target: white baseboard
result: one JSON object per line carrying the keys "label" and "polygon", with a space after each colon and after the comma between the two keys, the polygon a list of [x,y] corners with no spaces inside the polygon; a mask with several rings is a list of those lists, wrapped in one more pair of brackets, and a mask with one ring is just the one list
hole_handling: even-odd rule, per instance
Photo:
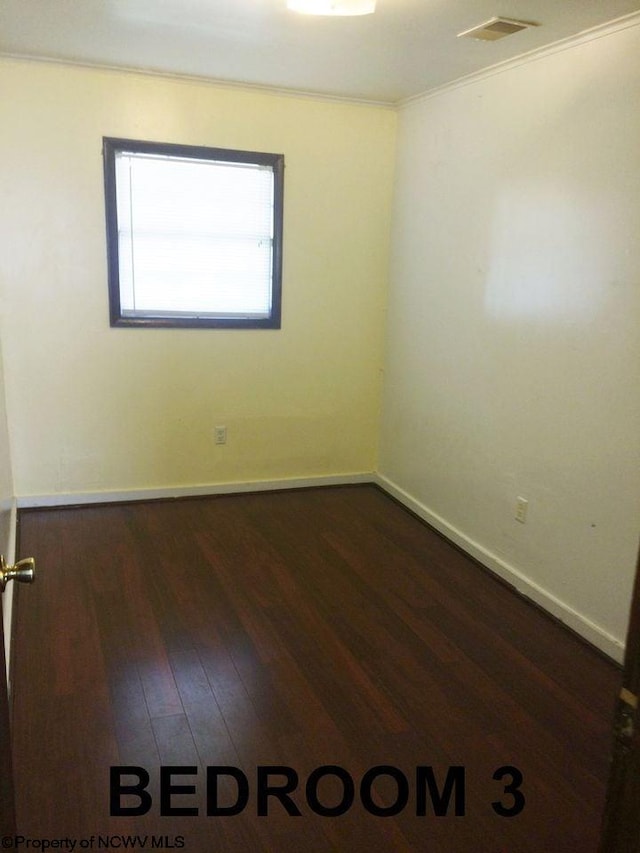
{"label": "white baseboard", "polygon": [[[46,495],[24,495],[17,498],[17,509],[79,505],[216,495],[352,484],[375,483],[484,566],[509,583],[521,594],[544,609],[615,661],[622,663],[624,658],[624,643],[610,634],[483,546],[446,521],[385,476],[371,471],[338,475],[222,483],[145,489],[62,493]],[[12,523],[14,533],[13,546],[15,551],[15,507]],[[7,623],[5,619],[5,642],[7,642]]]}
{"label": "white baseboard", "polygon": [[16,497],[18,509],[56,507],[77,505],[178,498],[182,497],[205,496],[326,486],[370,483],[374,481],[375,475],[371,472],[359,472],[339,475],[240,482],[234,482],[141,489],[86,492],[75,492],[38,495],[24,495]]}
{"label": "white baseboard", "polygon": [[624,659],[624,643],[604,630],[599,626],[526,576],[513,566],[503,560],[489,550],[460,531],[385,476],[378,473],[374,477],[374,482],[435,529],[491,571],[506,581],[520,593],[555,617],[609,657],[621,664]]}

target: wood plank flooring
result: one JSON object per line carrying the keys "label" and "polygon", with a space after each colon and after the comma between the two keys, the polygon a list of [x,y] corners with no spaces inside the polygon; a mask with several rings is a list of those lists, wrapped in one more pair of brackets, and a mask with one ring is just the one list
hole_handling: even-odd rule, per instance
{"label": "wood plank flooring", "polygon": [[[18,831],[32,838],[148,835],[146,847],[161,841],[193,853],[216,851],[427,851],[431,853],[588,853],[596,850],[609,762],[613,705],[620,679],[620,670],[506,588],[372,485],[136,504],[25,512],[20,515],[20,554],[37,558],[38,583],[19,592],[14,681],[14,744]],[[325,765],[338,765],[355,780],[355,803],[341,816],[322,816],[311,809],[304,789],[310,773]],[[109,767],[136,765],[148,769],[153,806],[146,816],[109,815]],[[450,767],[465,767],[465,815],[455,816],[453,796],[445,816],[435,816],[428,796],[426,816],[416,816],[416,766],[431,766],[440,794]],[[205,780],[207,766],[239,768],[249,781],[249,800],[240,815],[208,816]],[[283,765],[298,774],[299,784],[289,797],[301,816],[291,816],[279,799],[268,798],[268,816],[258,816],[257,768]],[[164,765],[198,767],[197,775],[174,776],[173,785],[196,785],[196,794],[172,793],[171,807],[199,808],[198,816],[160,816],[159,768]],[[409,781],[408,805],[393,816],[372,815],[360,802],[360,779],[379,764],[398,769],[378,776],[370,792],[374,808],[394,810],[404,777]],[[491,806],[496,801],[511,809],[516,801],[492,775],[505,765],[521,771],[525,807],[516,817],[500,817]],[[346,790],[336,775],[327,775],[317,787],[317,799],[329,809],[342,801]],[[221,776],[219,805],[232,805],[239,795],[235,780]],[[119,804],[133,807],[139,798],[126,795]],[[271,774],[269,783],[282,786],[286,777]]]}

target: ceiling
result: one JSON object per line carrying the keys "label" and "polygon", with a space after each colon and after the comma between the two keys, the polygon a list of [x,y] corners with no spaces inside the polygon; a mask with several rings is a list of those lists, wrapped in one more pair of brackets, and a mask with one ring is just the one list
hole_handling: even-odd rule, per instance
{"label": "ceiling", "polygon": [[[351,18],[329,18],[302,16],[286,9],[285,0],[0,0],[0,54],[61,60],[80,63],[140,69],[379,102],[394,103],[640,9],[640,0],[379,0],[375,15]],[[482,23],[496,15],[531,22],[540,25],[492,43],[456,38],[457,33]]]}

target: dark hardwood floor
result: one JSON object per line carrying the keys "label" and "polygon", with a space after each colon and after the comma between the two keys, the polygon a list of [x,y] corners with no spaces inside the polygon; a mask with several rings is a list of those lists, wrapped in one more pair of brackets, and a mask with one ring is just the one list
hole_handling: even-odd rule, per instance
{"label": "dark hardwood floor", "polygon": [[[427,851],[431,853],[584,853],[596,850],[608,770],[613,706],[621,676],[617,668],[480,568],[372,485],[20,513],[20,555],[37,558],[38,582],[18,592],[14,682],[14,745],[18,831],[32,838],[73,838],[98,850],[98,836],[147,835],[146,849],[161,842],[195,853],[214,851]],[[338,817],[313,812],[304,790],[310,773],[323,765],[338,765],[355,780],[354,804]],[[110,816],[109,767],[136,765],[149,770],[152,807],[146,816]],[[249,800],[241,814],[207,816],[206,766],[238,767],[249,781]],[[268,815],[259,816],[258,767],[289,766],[300,778],[289,805],[302,813],[293,817],[276,797],[268,797]],[[168,806],[199,809],[199,816],[160,816],[159,767],[168,765],[198,767],[197,775],[173,776],[173,785],[196,785],[195,795],[173,792]],[[455,815],[455,784],[445,815],[433,814],[450,767],[464,767],[465,814]],[[525,807],[514,817],[499,816],[491,803],[515,810],[519,794],[503,793],[513,776],[494,781],[494,772],[505,765],[521,771]],[[343,802],[348,783],[328,774],[317,786],[317,800],[329,810]],[[416,816],[417,766],[431,766],[438,790],[426,798],[426,816]],[[396,768],[373,783],[368,811],[360,800],[360,779],[379,764]],[[221,776],[219,806],[231,806],[239,795],[235,780]],[[369,812],[392,808],[403,792],[401,772],[408,781],[408,805],[390,817]],[[122,795],[117,804],[128,808],[140,802],[136,795]],[[268,784],[282,786],[286,777],[272,773]]]}

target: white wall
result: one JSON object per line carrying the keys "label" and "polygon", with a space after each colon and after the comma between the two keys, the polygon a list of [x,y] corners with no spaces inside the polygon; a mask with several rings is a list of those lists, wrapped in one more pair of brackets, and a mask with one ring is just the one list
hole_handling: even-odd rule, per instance
{"label": "white wall", "polygon": [[[535,59],[407,105],[400,115],[380,472],[410,504],[485,562],[617,658],[625,635],[640,523],[640,26],[636,25]],[[530,500],[526,525],[513,520],[518,495]]]}
{"label": "white wall", "polygon": [[[0,60],[0,184],[0,232],[7,250],[0,255],[0,320],[4,320],[7,400],[17,497],[165,488],[371,472],[376,462],[396,114],[390,109],[288,96],[154,76],[32,62]],[[283,313],[282,330],[174,330],[109,328],[101,146],[103,135],[283,153],[285,157]],[[225,423],[229,438],[225,447],[214,446],[213,426]]]}

